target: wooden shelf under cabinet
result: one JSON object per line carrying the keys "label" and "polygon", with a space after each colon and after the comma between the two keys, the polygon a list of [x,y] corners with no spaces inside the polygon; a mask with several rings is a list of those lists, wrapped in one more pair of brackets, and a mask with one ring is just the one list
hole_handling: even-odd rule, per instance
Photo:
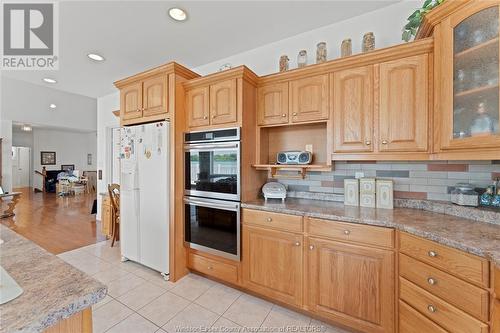
{"label": "wooden shelf under cabinet", "polygon": [[[273,164],[257,164],[252,166],[258,170],[265,170],[270,172],[272,178],[277,178],[300,179],[304,179],[307,172],[310,171],[331,171],[332,167],[327,165],[295,165]],[[299,173],[296,175],[286,175],[277,173],[280,170],[292,171],[296,171]]]}

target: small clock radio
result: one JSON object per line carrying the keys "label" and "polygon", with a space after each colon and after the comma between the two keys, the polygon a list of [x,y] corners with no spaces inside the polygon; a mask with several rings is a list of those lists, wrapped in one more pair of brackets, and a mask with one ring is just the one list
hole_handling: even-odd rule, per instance
{"label": "small clock radio", "polygon": [[280,164],[310,164],[312,161],[312,153],[308,151],[283,151],[277,153],[277,163]]}

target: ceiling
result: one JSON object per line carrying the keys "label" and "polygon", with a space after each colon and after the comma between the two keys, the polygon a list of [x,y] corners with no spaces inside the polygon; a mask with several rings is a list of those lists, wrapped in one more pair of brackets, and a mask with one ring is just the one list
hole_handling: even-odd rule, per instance
{"label": "ceiling", "polygon": [[[91,97],[98,97],[114,92],[113,81],[173,60],[192,68],[247,50],[310,30],[337,22],[393,4],[398,1],[392,0],[344,1],[333,0],[329,1],[179,1],[175,3],[167,1],[61,1],[59,9],[60,61],[58,71],[4,71],[4,75],[38,84],[44,84],[41,79],[47,76],[56,78],[58,83],[50,87]],[[188,12],[188,20],[181,23],[175,22],[168,17],[167,10],[174,6],[179,6]],[[102,63],[91,62],[85,55],[90,52],[102,54],[107,60]]]}

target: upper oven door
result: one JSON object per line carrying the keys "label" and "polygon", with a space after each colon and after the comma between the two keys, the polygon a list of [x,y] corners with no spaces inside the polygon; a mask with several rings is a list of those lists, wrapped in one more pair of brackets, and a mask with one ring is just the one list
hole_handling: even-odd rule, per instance
{"label": "upper oven door", "polygon": [[184,146],[185,156],[185,194],[194,196],[240,201],[240,141],[235,142],[226,142],[202,144],[190,144]]}

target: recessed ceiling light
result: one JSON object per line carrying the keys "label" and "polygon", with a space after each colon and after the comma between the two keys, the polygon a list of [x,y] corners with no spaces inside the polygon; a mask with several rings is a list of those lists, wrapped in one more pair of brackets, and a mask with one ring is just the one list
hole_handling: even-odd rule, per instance
{"label": "recessed ceiling light", "polygon": [[177,21],[185,21],[187,18],[187,13],[183,9],[176,7],[169,9],[168,13],[171,18]]}
{"label": "recessed ceiling light", "polygon": [[23,125],[21,128],[21,130],[26,132],[30,132],[32,131],[32,127],[29,125]]}
{"label": "recessed ceiling light", "polygon": [[94,53],[90,53],[86,55],[88,56],[87,57],[91,59],[92,60],[99,62],[104,61],[105,59],[104,57],[98,54]]}
{"label": "recessed ceiling light", "polygon": [[52,109],[54,109],[58,106],[57,105],[52,103],[48,106]]}
{"label": "recessed ceiling light", "polygon": [[52,78],[43,78],[42,80],[47,83],[53,84],[57,83],[57,80],[56,80]]}

